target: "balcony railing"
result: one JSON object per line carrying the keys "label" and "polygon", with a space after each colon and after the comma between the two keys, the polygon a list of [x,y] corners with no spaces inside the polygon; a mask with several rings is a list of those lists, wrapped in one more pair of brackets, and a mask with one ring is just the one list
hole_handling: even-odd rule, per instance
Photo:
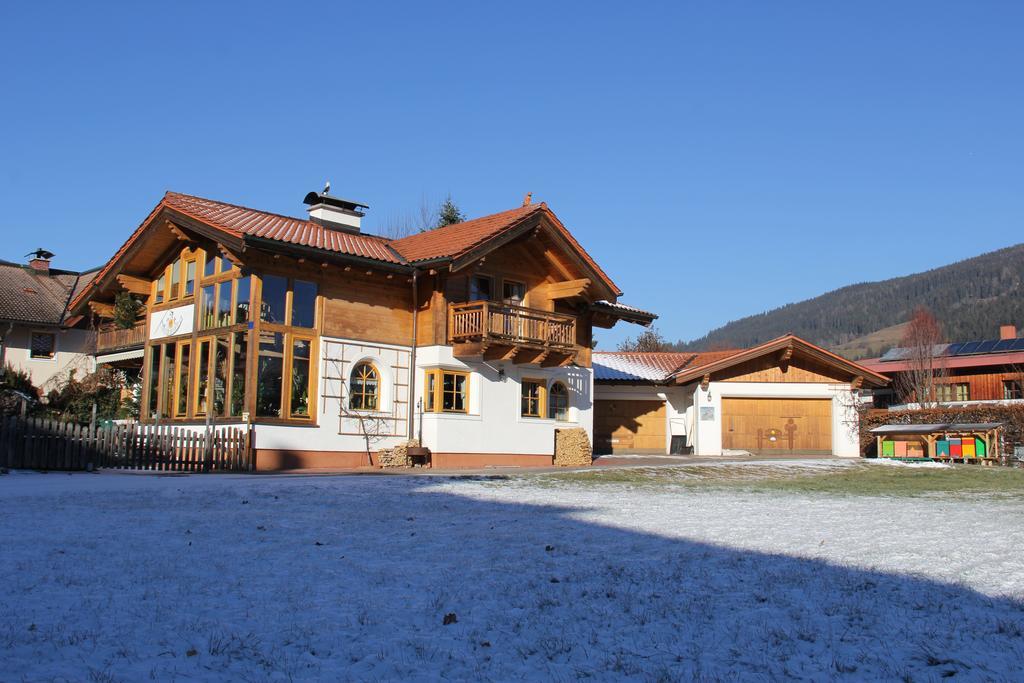
{"label": "balcony railing", "polygon": [[96,335],[96,352],[105,352],[142,347],[146,340],[146,332],[145,323],[138,323],[133,328],[105,330],[98,331]]}
{"label": "balcony railing", "polygon": [[576,320],[574,316],[488,301],[474,301],[466,303],[451,304],[449,308],[449,339],[450,343],[471,341],[494,342],[515,345],[536,345],[562,350],[574,350],[576,341]]}

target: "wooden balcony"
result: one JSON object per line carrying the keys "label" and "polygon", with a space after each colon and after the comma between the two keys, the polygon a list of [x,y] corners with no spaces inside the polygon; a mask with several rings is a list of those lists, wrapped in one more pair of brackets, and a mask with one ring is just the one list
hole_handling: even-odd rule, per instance
{"label": "wooden balcony", "polygon": [[454,349],[454,355],[461,358],[480,357],[489,360],[507,360],[519,363],[535,363],[543,366],[566,365],[574,359],[578,349],[576,342],[576,320],[574,316],[489,301],[475,301],[449,305],[448,338]]}
{"label": "wooden balcony", "polygon": [[121,329],[101,330],[96,332],[96,353],[103,353],[140,348],[146,343],[146,327],[143,321],[131,328]]}

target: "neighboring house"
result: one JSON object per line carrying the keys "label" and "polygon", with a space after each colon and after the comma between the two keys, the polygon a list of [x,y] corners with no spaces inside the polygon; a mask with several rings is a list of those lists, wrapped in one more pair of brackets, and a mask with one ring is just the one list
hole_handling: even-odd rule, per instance
{"label": "neighboring house", "polygon": [[[935,349],[933,360],[937,382],[937,399],[943,405],[968,405],[973,403],[1012,402],[1024,400],[1024,338],[1018,337],[1016,325],[1001,325],[999,339],[994,339],[943,344]],[[879,358],[859,361],[862,365],[891,379],[911,368],[910,349],[895,347]],[[892,407],[902,402],[891,386],[873,392],[873,402],[876,407]]]}
{"label": "neighboring house", "polygon": [[556,429],[579,427],[592,433],[592,327],[611,327],[620,319],[649,326],[655,315],[615,303],[622,292],[543,202],[394,240],[361,233],[365,205],[324,194],[307,194],[308,221],[169,191],[72,305],[74,314],[110,319],[115,294],[126,290],[146,302],[146,323],[100,346],[119,358],[144,354],[142,420],[200,426],[208,419],[221,423],[251,422],[255,425],[258,469],[366,466],[366,441],[376,451],[421,435],[437,466],[551,465]]}
{"label": "neighboring house", "polygon": [[0,364],[9,364],[28,373],[34,385],[42,390],[57,375],[64,376],[71,368],[85,374],[93,370],[93,336],[90,330],[75,328],[82,323],[81,316],[69,316],[69,303],[91,280],[96,270],[83,273],[50,268],[52,253],[39,249],[29,263],[23,265],[0,260]]}
{"label": "neighboring house", "polygon": [[746,452],[756,454],[829,454],[852,457],[860,455],[856,392],[862,387],[881,387],[888,381],[883,376],[789,334],[751,349],[695,353],[595,352],[594,357],[595,387],[594,447],[597,453],[691,453],[704,456]]}

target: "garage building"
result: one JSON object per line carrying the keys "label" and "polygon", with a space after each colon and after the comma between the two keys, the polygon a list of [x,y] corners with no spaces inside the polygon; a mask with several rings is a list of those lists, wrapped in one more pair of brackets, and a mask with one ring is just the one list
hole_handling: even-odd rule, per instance
{"label": "garage building", "polygon": [[750,349],[708,352],[599,352],[594,354],[595,385],[594,436],[595,453],[642,454],[688,453],[711,456],[747,453],[759,455],[834,455],[852,457],[860,455],[858,427],[858,390],[886,385],[886,377],[790,334]]}

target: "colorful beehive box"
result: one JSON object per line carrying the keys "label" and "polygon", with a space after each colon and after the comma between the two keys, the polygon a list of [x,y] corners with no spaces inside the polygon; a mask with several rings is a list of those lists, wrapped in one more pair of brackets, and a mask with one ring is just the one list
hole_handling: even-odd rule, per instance
{"label": "colorful beehive box", "polygon": [[895,457],[907,457],[907,441],[895,441]]}
{"label": "colorful beehive box", "polygon": [[941,439],[936,442],[936,457],[950,457],[950,441],[945,439]]}
{"label": "colorful beehive box", "polygon": [[949,440],[950,446],[950,457],[957,458],[962,458],[962,448],[961,439],[957,438],[952,438]]}
{"label": "colorful beehive box", "polygon": [[976,453],[975,444],[975,439],[972,437],[962,438],[962,451],[963,457],[975,457]]}
{"label": "colorful beehive box", "polygon": [[981,439],[976,439],[975,442],[976,453],[977,457],[987,457],[987,450],[985,442]]}
{"label": "colorful beehive box", "polygon": [[893,457],[895,454],[895,447],[894,442],[890,440],[882,441],[882,451],[881,455],[884,457]]}
{"label": "colorful beehive box", "polygon": [[907,456],[914,458],[921,458],[925,456],[925,448],[923,443],[915,441],[907,442]]}

